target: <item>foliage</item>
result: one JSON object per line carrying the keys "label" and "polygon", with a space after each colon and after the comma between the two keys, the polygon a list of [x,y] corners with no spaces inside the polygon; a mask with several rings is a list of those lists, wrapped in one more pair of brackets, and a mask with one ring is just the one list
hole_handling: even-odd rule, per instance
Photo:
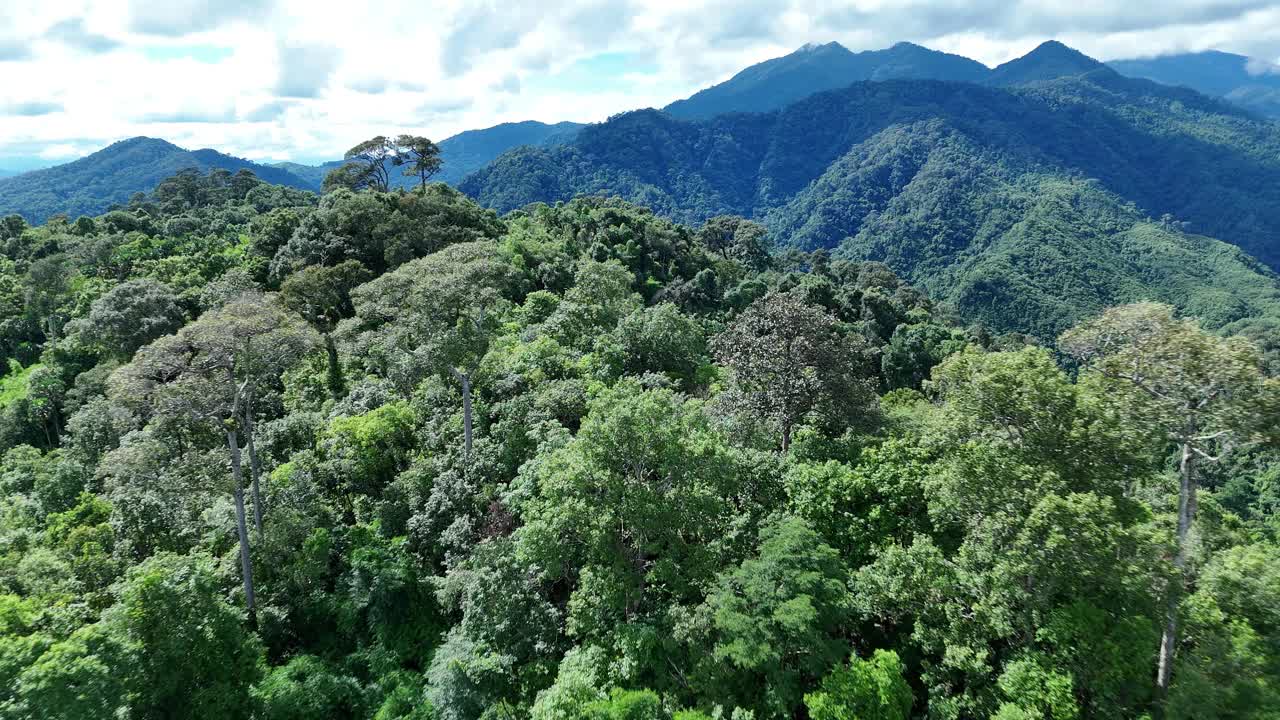
{"label": "foliage", "polygon": [[[688,228],[615,198],[592,196],[498,216],[438,183],[413,191],[334,190],[313,206],[287,191],[237,176],[182,174],[108,215],[34,227],[0,220],[0,346],[9,369],[0,391],[0,718],[373,718],[377,720],[821,718],[998,718],[1269,717],[1280,707],[1277,451],[1271,445],[1269,359],[1248,340],[1210,334],[1158,307],[1118,308],[1047,347],[973,323],[979,305],[939,306],[881,263],[792,248],[766,254],[763,226],[735,216]],[[1202,416],[1231,431],[1202,441],[1203,452],[1234,451],[1199,474],[1199,511],[1177,584],[1177,510],[1170,484],[1173,392],[1209,382]],[[1152,682],[1169,597],[1176,597],[1179,637],[1167,695]],[[1223,322],[1234,314],[1232,299],[1202,283],[1203,310]],[[1163,396],[1143,397],[1114,371],[1136,366]],[[1056,329],[1075,315],[1054,310],[1025,321]],[[1270,327],[1262,316],[1233,327],[1265,342]]]}
{"label": "foliage", "polygon": [[821,720],[907,720],[912,704],[912,692],[903,676],[903,668],[895,652],[877,649],[870,659],[851,658],[849,665],[838,668],[824,678],[818,691],[805,695],[805,704],[812,719]]}
{"label": "foliage", "polygon": [[4,214],[15,213],[32,222],[42,222],[58,213],[71,217],[100,215],[116,206],[125,206],[136,193],[150,193],[163,181],[184,170],[193,169],[197,172],[224,171],[229,178],[234,172],[247,171],[264,182],[311,191],[318,190],[319,184],[279,168],[257,164],[211,150],[187,151],[163,140],[143,136],[120,141],[75,162],[0,180],[0,207]]}
{"label": "foliage", "polygon": [[[891,77],[952,79],[961,59],[941,57],[937,74],[916,62],[880,64],[871,53],[864,60],[888,75],[848,85],[862,74],[835,72],[842,59],[861,65],[865,57],[825,45],[748,71],[725,84],[669,108],[680,119],[650,109],[626,113],[581,130],[573,142],[556,148],[513,148],[459,186],[485,205],[503,211],[595,193],[615,194],[691,225],[729,214],[763,221],[777,244],[805,249],[829,248],[848,258],[880,261],[939,300],[949,301],[969,319],[1051,340],[1073,324],[1112,305],[1154,299],[1173,304],[1216,328],[1244,318],[1279,314],[1276,278],[1249,255],[1274,269],[1280,261],[1272,241],[1280,224],[1275,187],[1280,187],[1279,136],[1273,124],[1196,93],[1121,77],[1087,58],[1033,57],[1026,73],[1042,73],[1031,85],[1003,87]],[[706,98],[712,108],[750,111],[724,114],[691,110]],[[896,47],[883,53],[930,56],[928,50]],[[1040,55],[1071,55],[1051,47]]]}

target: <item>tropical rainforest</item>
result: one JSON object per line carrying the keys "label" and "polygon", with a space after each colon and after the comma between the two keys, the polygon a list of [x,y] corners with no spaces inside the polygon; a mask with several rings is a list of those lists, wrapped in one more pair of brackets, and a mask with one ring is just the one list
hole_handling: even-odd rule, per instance
{"label": "tropical rainforest", "polygon": [[0,353],[10,369],[0,388],[0,676],[0,718],[541,718],[1267,718],[1280,711],[1280,455],[1275,448],[1280,387],[1258,345],[1151,302],[1109,308],[1057,337],[1039,338],[967,321],[878,263],[795,249],[770,253],[765,227],[732,215],[685,227],[622,200],[593,196],[496,215],[444,184],[423,182],[415,191],[335,188],[322,197],[223,171],[186,171],[109,214],[30,227],[15,216],[2,222]]}
{"label": "tropical rainforest", "polygon": [[[443,146],[418,136],[372,137],[317,175],[284,166],[279,177],[180,158],[150,142],[128,145],[166,175],[145,192],[68,201],[39,225],[12,213],[0,222],[0,568],[0,720],[971,720],[1273,720],[1280,715],[1280,298],[1275,124],[1206,96],[1128,79],[1053,45],[968,82],[902,79],[900,69],[778,108],[686,120],[646,110],[589,126],[511,126],[503,132],[535,138],[452,187]],[[883,56],[937,70],[943,60],[906,45]],[[470,136],[465,156],[479,163],[499,150],[490,136]],[[752,93],[716,89],[684,109]],[[772,83],[779,75],[758,70],[743,81]],[[1083,72],[1056,78],[1055,62]]]}

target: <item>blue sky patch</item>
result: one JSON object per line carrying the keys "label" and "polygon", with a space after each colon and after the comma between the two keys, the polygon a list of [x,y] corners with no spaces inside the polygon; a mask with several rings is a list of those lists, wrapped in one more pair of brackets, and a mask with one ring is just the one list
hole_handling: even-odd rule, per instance
{"label": "blue sky patch", "polygon": [[209,45],[155,45],[142,47],[143,53],[149,60],[164,61],[179,59],[190,59],[204,63],[215,64],[229,57],[233,54],[232,48]]}
{"label": "blue sky patch", "polygon": [[542,90],[584,92],[598,92],[619,89],[619,78],[631,74],[651,74],[657,72],[658,66],[648,57],[640,53],[611,52],[599,54],[578,60],[556,73],[531,77],[526,82],[525,88],[533,90]]}

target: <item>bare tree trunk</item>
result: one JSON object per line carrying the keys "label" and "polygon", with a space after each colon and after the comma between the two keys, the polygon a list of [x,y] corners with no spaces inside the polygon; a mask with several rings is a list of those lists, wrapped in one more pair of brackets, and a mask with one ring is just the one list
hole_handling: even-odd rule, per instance
{"label": "bare tree trunk", "polygon": [[463,405],[464,441],[464,451],[465,457],[469,460],[471,454],[473,438],[472,413],[471,388],[471,382],[470,373],[461,374]]}
{"label": "bare tree trunk", "polygon": [[471,453],[473,436],[471,390],[471,372],[462,373],[454,367],[449,367],[450,371],[456,379],[460,382],[462,390],[464,435],[464,455],[468,460]]}
{"label": "bare tree trunk", "polygon": [[331,395],[336,400],[340,398],[342,394],[344,383],[340,362],[335,342],[331,333],[325,332],[323,336],[328,359],[327,380]]}
{"label": "bare tree trunk", "polygon": [[782,454],[786,454],[788,452],[791,441],[792,427],[790,423],[784,423],[783,426],[781,449]]}
{"label": "bare tree trunk", "polygon": [[50,448],[60,446],[61,440],[59,427],[60,423],[60,417],[57,404],[50,402],[51,411],[49,421],[52,431],[53,444]]}
{"label": "bare tree trunk", "polygon": [[1172,676],[1173,664],[1177,641],[1177,628],[1178,610],[1185,581],[1187,535],[1196,510],[1195,454],[1189,442],[1184,442],[1180,467],[1180,488],[1174,564],[1178,575],[1167,592],[1165,625],[1162,636],[1157,669],[1157,686],[1161,695],[1167,694]]}
{"label": "bare tree trunk", "polygon": [[241,455],[236,430],[230,428],[226,434],[230,454],[238,532],[243,583],[250,625],[256,625],[256,612],[249,539],[247,528],[243,482],[241,464]]}
{"label": "bare tree trunk", "polygon": [[254,440],[254,428],[252,398],[252,393],[246,395],[243,414],[245,437],[250,463],[251,487],[254,515],[255,529],[259,542],[263,540],[263,515],[265,511],[259,484],[260,472],[260,464]]}

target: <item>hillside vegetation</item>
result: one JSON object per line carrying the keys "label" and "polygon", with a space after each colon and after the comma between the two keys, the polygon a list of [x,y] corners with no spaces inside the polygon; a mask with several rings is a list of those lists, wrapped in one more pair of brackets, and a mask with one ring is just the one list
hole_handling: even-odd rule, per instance
{"label": "hillside vegetation", "polygon": [[181,170],[194,169],[202,173],[217,169],[233,173],[247,171],[263,181],[302,189],[319,190],[319,184],[280,168],[261,165],[208,149],[188,151],[162,140],[142,136],[122,141],[73,162],[0,180],[0,215],[19,214],[29,222],[42,222],[55,214],[66,215],[71,219],[102,214],[113,206],[127,204],[135,193],[150,193],[160,182]]}
{"label": "hillside vegetation", "polygon": [[[31,228],[13,216],[0,225],[0,351],[11,370],[0,382],[0,666],[2,718],[363,718],[417,720],[608,718],[1082,717],[1265,718],[1280,709],[1280,574],[1277,484],[1280,388],[1255,344],[1207,332],[1162,304],[1115,308],[1062,336],[1063,370],[1052,350],[958,317],[880,264],[797,250],[769,255],[763,226],[731,216],[687,227],[620,200],[592,197],[497,216],[441,183],[412,192],[334,191],[323,196],[217,174],[182,173],[117,212]],[[1239,271],[1240,251],[1137,219],[1091,182],[993,172],[972,182],[996,185],[1018,219],[993,231],[979,266],[1040,264],[1056,253],[1083,266],[993,317],[1043,311],[1045,298],[1161,277],[1152,248],[1207,250],[1200,267],[1162,291],[1222,323],[1228,303],[1265,303],[1244,290],[1211,304],[1206,286]],[[1102,242],[1119,245],[1131,268],[1105,268],[1079,253]],[[1218,460],[1171,465],[1193,451]]]}
{"label": "hillside vegetation", "polygon": [[[0,227],[0,720],[1276,720],[1280,711],[1280,125],[1197,92],[1129,78],[1051,42],[995,70],[908,44],[862,55],[823,45],[754,68],[667,111],[639,110],[590,126],[510,124],[436,143],[412,134],[369,137],[328,167],[269,166],[138,138],[73,164],[0,182],[0,197],[86,208],[34,223],[10,212]],[[436,179],[494,158],[457,188]],[[823,88],[847,72],[867,80]]]}
{"label": "hillside vegetation", "polygon": [[[584,129],[573,143],[560,148],[519,150],[504,156],[463,184],[461,189],[499,211],[591,193],[617,194],[683,222],[695,223],[726,213],[758,218],[782,246],[835,249],[850,257],[880,260],[933,294],[994,325],[1048,338],[1106,305],[1153,297],[1176,303],[1218,325],[1274,313],[1276,277],[1266,266],[1280,264],[1280,153],[1280,130],[1200,95],[1121,77],[1104,68],[1011,90],[926,81],[863,83],[808,98],[775,113],[726,115],[704,122],[685,122],[654,111],[636,111]],[[1242,254],[1210,238],[1237,245]]]}
{"label": "hillside vegetation", "polygon": [[1131,77],[1148,79],[1168,85],[1188,87],[1211,96],[1220,97],[1234,104],[1273,119],[1280,119],[1280,73],[1274,65],[1239,55],[1215,51],[1175,54],[1151,58],[1112,61],[1107,64],[1122,74]]}

